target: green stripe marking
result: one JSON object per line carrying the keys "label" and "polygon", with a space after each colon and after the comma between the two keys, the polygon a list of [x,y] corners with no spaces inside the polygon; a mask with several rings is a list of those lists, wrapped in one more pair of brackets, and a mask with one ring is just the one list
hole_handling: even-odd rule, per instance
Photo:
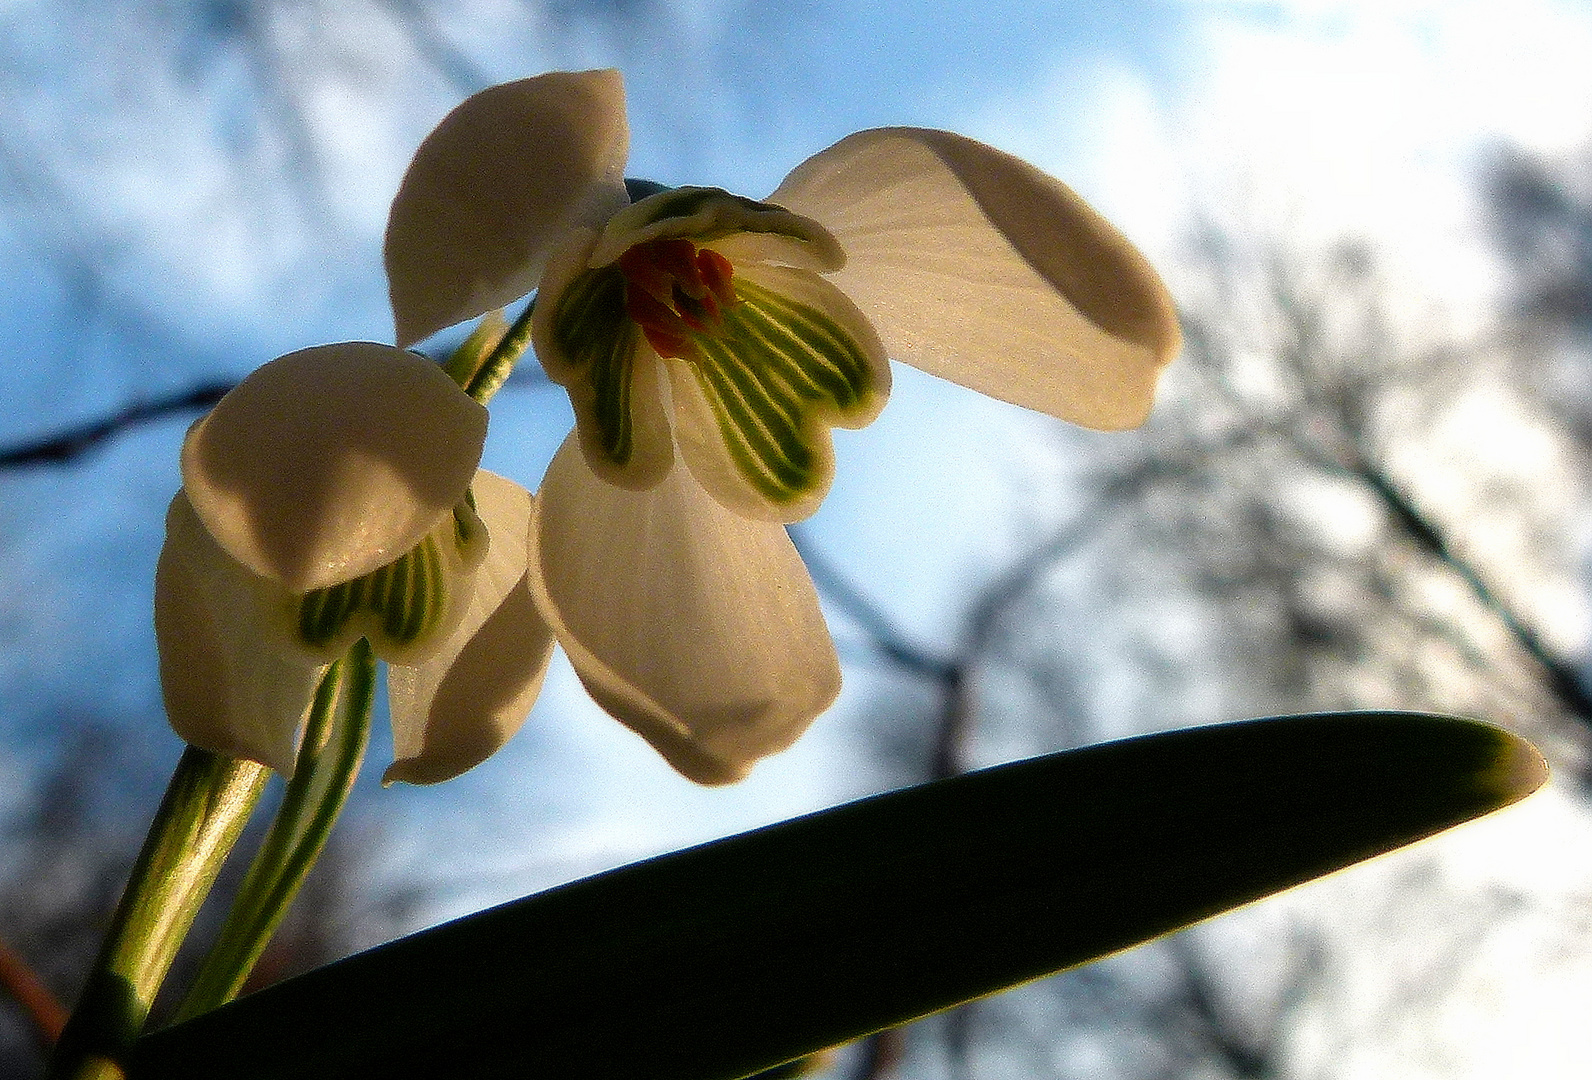
{"label": "green stripe marking", "polygon": [[724,310],[722,328],[714,335],[694,335],[701,355],[693,367],[730,454],[745,479],[765,497],[776,503],[794,502],[812,491],[820,481],[816,443],[826,430],[823,420],[862,410],[871,398],[870,364],[865,350],[840,324],[815,307],[791,299],[740,277],[734,283],[740,302]]}
{"label": "green stripe marking", "polygon": [[[871,365],[866,351],[842,325],[817,308],[782,295],[738,276],[733,284],[739,301],[724,308],[720,325],[711,332],[691,334],[698,356],[689,362],[737,470],[763,497],[780,504],[795,502],[812,492],[821,481],[818,441],[835,418],[867,410],[872,394]],[[624,276],[614,267],[606,267],[580,274],[564,291],[552,328],[555,345],[578,370],[590,395],[602,453],[617,466],[628,464],[633,451],[632,379],[641,330],[626,313]]]}
{"label": "green stripe marking", "polygon": [[625,311],[623,275],[612,266],[586,272],[574,280],[564,292],[551,330],[556,344],[573,365],[584,369],[585,380],[591,391],[602,454],[618,466],[628,464],[634,451],[631,394],[635,349],[641,332]]}
{"label": "green stripe marking", "polygon": [[400,645],[411,644],[435,627],[446,609],[448,590],[442,550],[434,533],[398,559],[357,579],[307,593],[299,601],[298,633],[307,644],[323,648],[335,642],[354,618],[366,612],[388,640]]}

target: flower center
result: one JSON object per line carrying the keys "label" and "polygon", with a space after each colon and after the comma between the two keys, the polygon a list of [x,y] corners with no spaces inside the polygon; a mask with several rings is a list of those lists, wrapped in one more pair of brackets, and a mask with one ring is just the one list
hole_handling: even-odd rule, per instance
{"label": "flower center", "polygon": [[625,310],[660,357],[696,360],[699,354],[692,333],[711,333],[721,328],[724,309],[738,302],[732,285],[733,269],[729,259],[708,248],[698,249],[692,241],[683,237],[671,237],[634,244],[616,262],[625,281]]}

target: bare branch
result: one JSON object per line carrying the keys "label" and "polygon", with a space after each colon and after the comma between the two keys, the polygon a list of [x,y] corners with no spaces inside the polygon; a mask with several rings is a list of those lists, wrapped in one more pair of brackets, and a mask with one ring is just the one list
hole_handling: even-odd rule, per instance
{"label": "bare branch", "polygon": [[938,657],[913,643],[880,606],[867,596],[817,548],[803,528],[793,527],[787,531],[820,591],[863,630],[874,650],[891,663],[911,674],[934,682],[943,682],[952,677],[957,662]]}
{"label": "bare branch", "polygon": [[[193,388],[164,397],[135,404],[104,418],[65,432],[0,450],[0,469],[67,463],[88,453],[99,445],[133,428],[188,413],[205,411],[215,406],[236,384],[232,382],[205,382]],[[509,381],[517,385],[551,385],[538,365],[517,365]]]}
{"label": "bare branch", "polygon": [[67,1018],[66,1010],[22,956],[0,938],[0,986],[16,1001],[28,1018],[41,1049],[48,1052],[58,1040]]}
{"label": "bare branch", "polygon": [[173,415],[212,408],[232,387],[233,383],[207,383],[165,398],[133,405],[109,417],[67,432],[0,451],[0,469],[69,462],[87,453],[100,444],[136,426],[165,419]]}

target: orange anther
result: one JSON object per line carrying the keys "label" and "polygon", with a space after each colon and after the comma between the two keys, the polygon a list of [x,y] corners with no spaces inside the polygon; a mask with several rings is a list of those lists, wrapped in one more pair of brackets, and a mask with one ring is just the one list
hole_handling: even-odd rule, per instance
{"label": "orange anther", "polygon": [[634,244],[617,260],[617,266],[626,281],[626,311],[661,356],[691,359],[697,355],[690,333],[710,333],[718,326],[723,307],[735,303],[732,265],[726,257],[709,249],[698,250],[693,242],[680,236]]}
{"label": "orange anther", "polygon": [[729,306],[737,301],[732,286],[733,269],[729,259],[713,249],[703,249],[698,252],[696,261],[698,272],[708,291],[724,305]]}
{"label": "orange anther", "polygon": [[691,341],[688,325],[673,308],[658,299],[648,291],[627,282],[625,297],[627,315],[639,326],[649,342],[661,357],[694,358],[696,353]]}

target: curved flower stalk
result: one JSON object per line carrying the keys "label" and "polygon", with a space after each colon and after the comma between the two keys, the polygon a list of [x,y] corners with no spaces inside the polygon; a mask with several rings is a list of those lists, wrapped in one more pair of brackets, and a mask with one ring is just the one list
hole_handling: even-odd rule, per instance
{"label": "curved flower stalk", "polygon": [[705,187],[665,188],[623,180],[629,138],[618,72],[554,73],[486,89],[458,106],[420,146],[391,209],[385,256],[400,346],[536,291],[531,337],[546,373],[570,392],[577,430],[552,463],[532,520],[530,579],[536,600],[596,701],[655,745],[685,775],[708,783],[739,778],[756,758],[787,746],[838,692],[838,664],[810,582],[781,527],[813,513],[833,479],[832,427],[862,427],[876,417],[890,391],[888,357],[1071,422],[1107,429],[1135,426],[1147,416],[1159,372],[1179,348],[1177,319],[1167,291],[1141,254],[1068,188],[1019,159],[951,133],[898,127],[857,133],[800,164],[765,202]]}
{"label": "curved flower stalk", "polygon": [[520,726],[538,692],[553,642],[529,595],[525,541],[533,498],[516,484],[478,469],[487,413],[430,360],[386,345],[348,343],[308,349],[279,358],[250,375],[189,432],[182,453],[183,488],[171,503],[157,574],[155,611],[162,683],[171,724],[187,742],[293,773],[302,726],[323,673],[361,637],[389,664],[389,690],[396,759],[384,779],[426,783],[448,779],[487,758]]}

